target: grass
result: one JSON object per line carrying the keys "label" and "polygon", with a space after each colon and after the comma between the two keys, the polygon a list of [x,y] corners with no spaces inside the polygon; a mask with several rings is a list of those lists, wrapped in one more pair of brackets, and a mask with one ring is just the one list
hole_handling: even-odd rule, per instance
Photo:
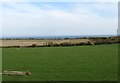
{"label": "grass", "polygon": [[118,71],[118,59],[117,44],[112,44],[114,45],[103,45],[89,46],[85,46],[67,47],[49,47],[31,48],[3,48],[3,70],[14,70],[29,71],[33,74],[32,75],[27,77],[15,76],[3,76],[3,81],[75,81],[73,80],[80,81],[113,81],[117,80],[118,76],[117,77]]}

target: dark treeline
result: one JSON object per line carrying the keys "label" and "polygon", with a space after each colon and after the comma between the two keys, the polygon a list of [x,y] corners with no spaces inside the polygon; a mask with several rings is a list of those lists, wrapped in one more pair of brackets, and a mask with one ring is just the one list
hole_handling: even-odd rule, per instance
{"label": "dark treeline", "polygon": [[90,41],[96,45],[105,44],[111,44],[120,43],[120,36],[117,36],[113,37],[99,37],[93,38],[89,38]]}
{"label": "dark treeline", "polygon": [[57,37],[59,38],[3,38],[0,40],[61,40],[74,39],[83,39],[96,38],[108,38],[106,37],[81,37],[71,38],[67,37],[63,38]]}

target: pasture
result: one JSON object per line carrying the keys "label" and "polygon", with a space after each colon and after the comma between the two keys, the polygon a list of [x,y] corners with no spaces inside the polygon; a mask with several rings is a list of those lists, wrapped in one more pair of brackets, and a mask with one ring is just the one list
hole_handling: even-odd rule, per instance
{"label": "pasture", "polygon": [[112,44],[110,45],[102,45],[84,46],[64,47],[46,47],[26,48],[3,48],[3,55],[2,53],[3,61],[3,70],[12,70],[29,71],[32,73],[31,76],[26,76],[28,77],[22,76],[3,76],[3,81],[92,81],[90,80],[95,81],[114,81],[118,79],[118,53],[117,44]]}

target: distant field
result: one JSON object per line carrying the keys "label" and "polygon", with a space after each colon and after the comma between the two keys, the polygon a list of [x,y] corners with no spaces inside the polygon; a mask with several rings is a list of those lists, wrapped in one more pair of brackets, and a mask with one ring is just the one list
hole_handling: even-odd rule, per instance
{"label": "distant field", "polygon": [[117,77],[118,71],[118,65],[117,44],[113,44],[109,45],[104,45],[88,46],[84,46],[66,47],[49,47],[31,48],[3,48],[3,70],[14,70],[29,71],[33,74],[32,75],[28,77],[12,76],[3,76],[3,80],[6,81],[51,81],[49,80],[58,81],[75,81],[73,80],[82,81],[90,81],[90,80],[94,81],[94,80],[98,81],[103,80],[101,81],[110,80],[108,81],[114,80],[112,81],[117,80],[118,76]]}
{"label": "distant field", "polygon": [[51,40],[50,39],[48,40],[49,39],[45,40],[46,39],[42,40],[37,40],[33,39],[35,40],[29,40],[31,39],[27,40],[23,39],[24,40],[15,40],[11,39],[13,40],[0,40],[1,43],[2,41],[2,44],[0,44],[0,48],[2,45],[3,47],[6,46],[31,46],[33,44],[39,45],[43,45],[43,44],[51,42],[55,43],[59,43],[68,42],[75,43],[86,42],[90,40],[88,39],[71,39],[61,40],[63,39],[59,40],[53,40],[55,39]]}

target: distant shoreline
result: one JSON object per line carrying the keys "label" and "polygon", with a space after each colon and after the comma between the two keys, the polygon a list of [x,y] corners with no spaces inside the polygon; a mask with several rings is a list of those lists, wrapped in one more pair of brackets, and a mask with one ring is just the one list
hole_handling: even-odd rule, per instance
{"label": "distant shoreline", "polygon": [[98,37],[113,37],[118,35],[82,35],[78,36],[76,35],[74,36],[42,36],[36,37],[38,36],[28,37],[4,37],[0,38],[1,39],[81,39],[85,38]]}

